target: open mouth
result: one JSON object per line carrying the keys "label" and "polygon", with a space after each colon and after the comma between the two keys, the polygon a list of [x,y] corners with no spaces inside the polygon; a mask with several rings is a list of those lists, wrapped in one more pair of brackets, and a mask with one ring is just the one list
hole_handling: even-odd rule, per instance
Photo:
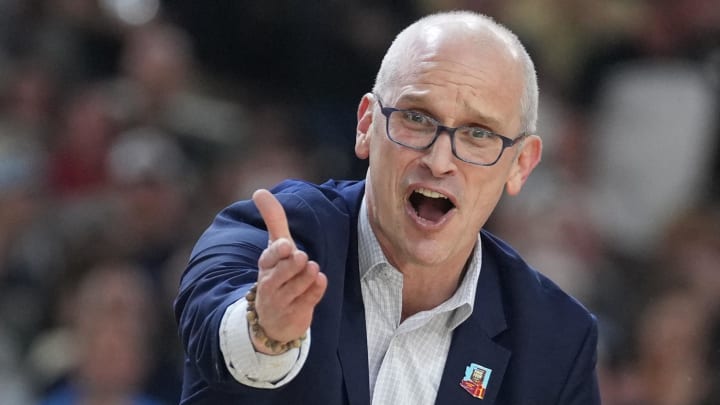
{"label": "open mouth", "polygon": [[409,201],[416,213],[418,217],[433,222],[437,222],[451,210],[455,207],[448,197],[444,195],[434,191],[422,188],[420,188],[413,191],[409,197]]}

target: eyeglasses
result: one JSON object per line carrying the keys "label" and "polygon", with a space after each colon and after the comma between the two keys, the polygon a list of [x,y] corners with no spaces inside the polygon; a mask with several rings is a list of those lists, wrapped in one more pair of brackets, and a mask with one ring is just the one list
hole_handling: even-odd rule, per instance
{"label": "eyeglasses", "polygon": [[386,118],[386,135],[394,143],[419,151],[429,149],[435,142],[443,131],[449,133],[453,155],[461,161],[480,166],[492,166],[500,159],[505,149],[513,146],[528,135],[524,132],[513,139],[503,136],[481,127],[448,127],[441,124],[435,119],[425,114],[412,110],[406,110],[383,106],[382,100],[376,96],[382,113]]}

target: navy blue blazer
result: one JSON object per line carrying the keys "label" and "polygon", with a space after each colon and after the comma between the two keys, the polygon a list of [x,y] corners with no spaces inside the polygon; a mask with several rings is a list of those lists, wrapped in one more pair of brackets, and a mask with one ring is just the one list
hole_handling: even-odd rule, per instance
{"label": "navy blue blazer", "polygon": [[[269,240],[263,221],[251,200],[238,202],[223,210],[196,244],[182,279],[175,309],[180,334],[186,352],[182,404],[276,404],[369,405],[368,360],[364,312],[358,269],[357,220],[365,182],[331,181],[319,186],[297,181],[285,181],[272,190],[286,210],[292,235],[297,245],[319,264],[328,279],[327,291],[315,310],[312,326],[312,341],[307,360],[299,374],[287,385],[273,390],[252,388],[239,383],[228,373],[219,346],[218,329],[226,308],[245,294],[257,277],[257,260]],[[549,280],[526,265],[513,249],[486,231],[481,231],[482,267],[478,282],[475,308],[470,317],[455,329],[436,400],[436,404],[567,404],[590,405],[600,403],[595,372],[597,335],[597,321],[588,311]],[[476,363],[492,370],[484,398],[478,400],[459,385],[470,363]]]}

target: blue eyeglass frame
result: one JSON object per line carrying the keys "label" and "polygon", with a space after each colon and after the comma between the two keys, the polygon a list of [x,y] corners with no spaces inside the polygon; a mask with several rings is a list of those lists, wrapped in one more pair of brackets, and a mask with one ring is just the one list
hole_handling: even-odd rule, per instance
{"label": "blue eyeglass frame", "polygon": [[512,147],[530,134],[523,132],[513,139],[483,128],[489,135],[498,137],[502,142],[502,147],[496,159],[490,163],[480,163],[469,161],[458,156],[455,145],[455,132],[459,129],[469,127],[450,127],[443,125],[433,117],[422,114],[433,121],[437,127],[436,133],[429,144],[423,147],[418,147],[407,145],[396,140],[390,135],[389,124],[390,115],[394,112],[415,112],[421,114],[420,112],[409,109],[400,109],[392,107],[388,107],[384,106],[379,96],[373,94],[378,102],[380,109],[386,120],[386,136],[394,143],[414,150],[421,151],[427,150],[432,147],[442,132],[447,132],[451,141],[451,149],[454,157],[466,163],[481,166],[493,166],[499,161],[506,149]]}

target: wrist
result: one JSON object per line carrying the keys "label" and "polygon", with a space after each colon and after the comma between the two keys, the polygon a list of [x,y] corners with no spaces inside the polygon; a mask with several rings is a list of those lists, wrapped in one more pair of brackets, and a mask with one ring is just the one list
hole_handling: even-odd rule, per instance
{"label": "wrist", "polygon": [[291,349],[300,347],[302,343],[306,338],[306,334],[296,339],[287,342],[283,342],[270,338],[260,324],[260,320],[255,307],[255,301],[257,293],[257,283],[250,288],[245,297],[247,304],[247,312],[246,316],[248,323],[249,330],[252,343],[256,351],[266,354],[275,355],[283,353]]}

